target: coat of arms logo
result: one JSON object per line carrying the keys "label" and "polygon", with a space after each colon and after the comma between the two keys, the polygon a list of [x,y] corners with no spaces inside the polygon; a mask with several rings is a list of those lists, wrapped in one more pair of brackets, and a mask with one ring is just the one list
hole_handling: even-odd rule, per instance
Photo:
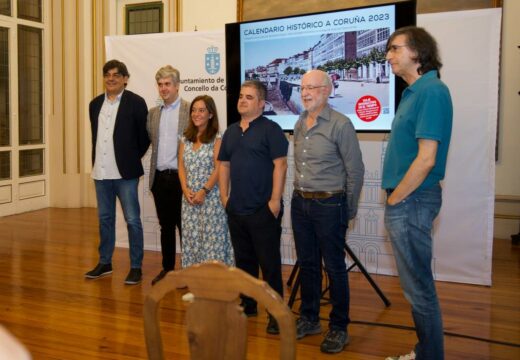
{"label": "coat of arms logo", "polygon": [[207,48],[207,52],[205,55],[205,67],[207,72],[212,75],[217,73],[220,69],[220,55],[218,52],[218,48],[214,46],[211,46]]}

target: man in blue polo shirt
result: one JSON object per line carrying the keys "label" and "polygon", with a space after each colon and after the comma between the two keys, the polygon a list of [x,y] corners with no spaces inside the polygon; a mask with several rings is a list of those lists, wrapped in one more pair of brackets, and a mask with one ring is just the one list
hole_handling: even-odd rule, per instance
{"label": "man in blue polo shirt", "polygon": [[387,59],[395,75],[400,77],[409,85],[404,91],[392,125],[391,137],[386,151],[383,170],[382,185],[388,195],[385,211],[385,223],[393,248],[401,283],[405,296],[412,306],[412,314],[418,339],[414,351],[404,356],[390,357],[386,359],[424,359],[444,360],[443,329],[440,306],[437,296],[431,267],[432,253],[432,241],[431,232],[434,220],[440,210],[442,199],[442,190],[439,183],[444,177],[451,134],[453,111],[451,98],[448,88],[440,79],[440,71],[441,65],[436,42],[431,35],[421,28],[413,27],[406,27],[398,30],[391,35],[387,43]]}
{"label": "man in blue polo shirt", "polygon": [[[283,297],[280,248],[281,224],[283,209],[282,197],[287,167],[288,142],[280,126],[262,115],[265,103],[266,91],[264,85],[257,81],[247,81],[242,84],[237,107],[241,120],[229,126],[223,137],[218,159],[220,163],[219,170],[219,183],[222,202],[227,211],[229,228],[237,267],[258,278],[260,266],[264,280]],[[253,316],[257,314],[256,301],[243,295],[242,302],[246,315]],[[275,334],[279,332],[277,323],[269,314],[268,333]]]}

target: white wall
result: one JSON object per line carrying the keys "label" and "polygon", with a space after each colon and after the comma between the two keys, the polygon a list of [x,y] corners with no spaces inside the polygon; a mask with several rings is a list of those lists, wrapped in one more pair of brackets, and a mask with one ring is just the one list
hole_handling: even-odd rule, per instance
{"label": "white wall", "polygon": [[[502,41],[501,48],[502,53],[500,87],[498,153],[498,161],[496,165],[496,186],[495,193],[502,195],[513,195],[520,196],[520,162],[519,158],[520,150],[520,60],[520,31],[518,23],[518,14],[520,14],[520,0],[504,0],[503,7]],[[509,238],[511,234],[516,234],[519,230],[518,220],[507,220],[495,219],[494,238]],[[496,213],[520,213],[520,203],[496,203]]]}
{"label": "white wall", "polygon": [[237,0],[178,0],[182,2],[181,8],[182,14],[182,22],[181,20],[182,31],[200,31],[223,30],[226,23],[236,22],[236,18]]}
{"label": "white wall", "polygon": [[498,153],[499,157],[496,169],[496,194],[520,195],[520,100],[520,31],[518,23],[518,16],[520,12],[520,0],[504,0],[503,11],[502,44],[502,51],[499,112],[500,116],[499,125],[499,146]]}

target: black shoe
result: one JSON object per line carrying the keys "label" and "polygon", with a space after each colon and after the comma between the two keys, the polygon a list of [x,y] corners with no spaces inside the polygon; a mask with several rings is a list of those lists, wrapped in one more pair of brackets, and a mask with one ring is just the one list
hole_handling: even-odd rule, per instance
{"label": "black shoe", "polygon": [[329,330],[326,335],[325,338],[321,344],[320,348],[321,352],[328,353],[338,353],[342,351],[344,347],[348,344],[349,340],[348,334],[346,331],[336,330]]}
{"label": "black shoe", "polygon": [[312,322],[307,320],[303,318],[298,318],[296,321],[296,339],[300,339],[308,335],[312,335],[321,333],[322,329],[321,330],[321,325],[319,321],[315,322]]}
{"label": "black shoe", "polygon": [[268,317],[269,319],[268,324],[266,328],[266,332],[269,334],[275,335],[279,334],[279,328],[278,324],[276,320],[273,316],[269,314]]}
{"label": "black shoe", "polygon": [[242,301],[240,305],[241,306],[242,306],[244,314],[248,317],[252,317],[257,316],[258,313],[256,304],[252,305]]}
{"label": "black shoe", "polygon": [[158,282],[164,278],[169,271],[165,270],[161,270],[159,274],[152,280],[151,284],[154,285]]}
{"label": "black shoe", "polygon": [[126,278],[124,283],[128,285],[135,285],[140,283],[142,278],[142,273],[140,268],[131,268]]}
{"label": "black shoe", "polygon": [[96,279],[100,277],[108,275],[112,273],[112,265],[110,264],[104,264],[98,263],[95,268],[85,274],[86,279]]}

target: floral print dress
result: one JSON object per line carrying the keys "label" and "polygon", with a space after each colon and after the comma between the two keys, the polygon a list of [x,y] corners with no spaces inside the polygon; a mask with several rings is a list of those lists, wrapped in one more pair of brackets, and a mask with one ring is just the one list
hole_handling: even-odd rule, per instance
{"label": "floral print dress", "polygon": [[[191,205],[183,195],[182,202],[182,266],[185,267],[211,260],[217,260],[229,265],[234,265],[234,259],[227,222],[227,216],[221,203],[218,185],[216,184],[206,196],[203,205]],[[187,186],[195,192],[199,191],[207,181],[214,168],[214,151],[215,139],[220,138],[220,134],[210,143],[202,144],[198,149],[194,149],[194,143],[183,138],[184,150],[183,157]]]}

